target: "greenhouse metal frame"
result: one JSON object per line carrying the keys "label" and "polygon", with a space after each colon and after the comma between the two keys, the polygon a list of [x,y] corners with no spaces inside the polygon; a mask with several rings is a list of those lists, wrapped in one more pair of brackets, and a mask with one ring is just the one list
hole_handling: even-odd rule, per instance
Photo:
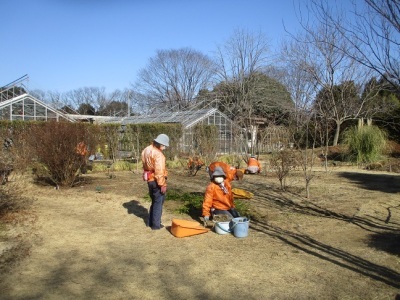
{"label": "greenhouse metal frame", "polygon": [[245,151],[244,146],[240,138],[238,143],[238,133],[240,132],[240,128],[225,115],[216,108],[211,108],[207,109],[203,109],[172,112],[165,112],[152,115],[142,116],[144,115],[110,119],[106,123],[121,123],[122,128],[123,127],[128,124],[164,123],[178,123],[182,124],[183,130],[183,135],[181,138],[180,150],[187,153],[197,150],[193,148],[195,138],[194,135],[194,129],[196,125],[212,125],[216,126],[218,130],[217,147],[219,153],[223,154],[241,152]]}
{"label": "greenhouse metal frame", "polygon": [[217,127],[218,132],[218,136],[216,140],[217,146],[216,145],[217,152],[221,154],[243,152],[245,151],[245,144],[243,136],[239,127],[223,113],[209,104],[210,106],[206,108],[193,107],[185,111],[166,111],[149,115],[142,115],[126,117],[92,116],[67,114],[43,102],[31,95],[27,91],[26,85],[28,81],[28,76],[26,75],[1,88],[0,89],[0,120],[45,121],[61,121],[61,120],[73,122],[82,121],[101,123],[120,123],[122,128],[125,124],[152,123],[180,123],[183,128],[183,135],[180,141],[180,150],[187,153],[199,150],[195,148],[196,133],[195,132],[196,125],[213,125]]}
{"label": "greenhouse metal frame", "polygon": [[7,120],[14,121],[12,120],[33,121],[58,121],[63,120],[72,122],[76,121],[72,118],[54,108],[51,107],[27,93],[16,97],[0,102],[0,120]]}

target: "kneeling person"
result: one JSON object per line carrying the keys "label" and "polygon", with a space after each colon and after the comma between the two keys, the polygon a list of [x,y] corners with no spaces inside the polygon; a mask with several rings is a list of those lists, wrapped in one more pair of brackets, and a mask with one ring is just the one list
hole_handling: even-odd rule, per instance
{"label": "kneeling person", "polygon": [[252,156],[248,159],[246,173],[249,174],[253,174],[260,173],[261,171],[261,165],[259,161],[257,159],[255,155],[250,155]]}
{"label": "kneeling person", "polygon": [[230,182],[226,177],[226,175],[221,167],[216,167],[211,176],[211,181],[207,187],[204,198],[202,209],[202,213],[205,221],[208,221],[212,216],[221,215],[225,215],[231,218],[240,217],[234,206],[232,190]]}

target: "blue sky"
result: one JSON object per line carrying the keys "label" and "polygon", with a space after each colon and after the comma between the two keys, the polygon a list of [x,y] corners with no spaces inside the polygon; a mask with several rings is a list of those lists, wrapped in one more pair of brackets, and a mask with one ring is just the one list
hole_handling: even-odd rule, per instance
{"label": "blue sky", "polygon": [[154,56],[157,50],[178,49],[184,47],[189,47],[211,56],[213,51],[238,29],[243,29],[255,32],[261,31],[269,38],[273,51],[285,36],[283,21],[291,31],[296,31],[298,24],[295,13],[295,7],[292,0],[269,1],[264,0],[83,0],[1,0],[0,32],[1,42],[0,87],[26,74],[29,74],[29,89],[64,92],[83,87],[105,87],[107,92],[127,88],[136,81],[138,69],[146,67],[149,58]]}

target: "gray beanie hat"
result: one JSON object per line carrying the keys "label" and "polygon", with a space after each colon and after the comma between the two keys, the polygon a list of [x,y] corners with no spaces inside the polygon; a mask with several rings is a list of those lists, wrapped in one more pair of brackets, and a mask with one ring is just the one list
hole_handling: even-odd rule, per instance
{"label": "gray beanie hat", "polygon": [[212,172],[212,177],[217,177],[221,176],[226,177],[226,175],[221,167],[216,167],[213,173]]}

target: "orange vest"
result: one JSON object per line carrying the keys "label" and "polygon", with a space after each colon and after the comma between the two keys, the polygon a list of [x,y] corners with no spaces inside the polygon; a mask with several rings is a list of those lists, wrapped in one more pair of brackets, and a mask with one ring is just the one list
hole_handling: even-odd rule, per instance
{"label": "orange vest", "polygon": [[232,190],[230,182],[226,179],[224,182],[225,187],[229,193],[225,194],[224,192],[218,184],[212,182],[207,186],[202,207],[202,212],[203,216],[211,216],[211,208],[222,210],[228,210],[234,207]]}

